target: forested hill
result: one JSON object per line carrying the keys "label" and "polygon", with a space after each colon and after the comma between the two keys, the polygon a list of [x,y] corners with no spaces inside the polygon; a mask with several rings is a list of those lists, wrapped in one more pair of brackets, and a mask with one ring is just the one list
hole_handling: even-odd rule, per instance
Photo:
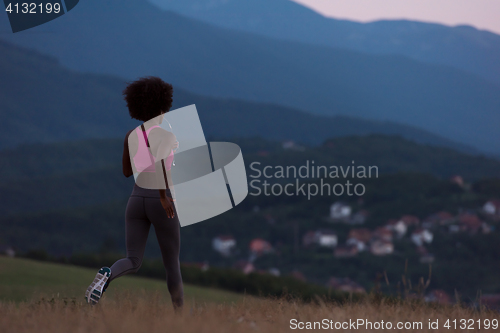
{"label": "forested hill", "polygon": [[[0,151],[0,188],[3,198],[0,207],[0,214],[15,214],[22,212],[48,210],[90,205],[125,198],[129,195],[133,184],[133,179],[125,179],[121,172],[122,139],[101,139],[66,143],[26,145],[14,150]],[[255,173],[248,166],[253,162],[260,162],[262,166],[286,166],[290,165],[301,166],[314,161],[316,165],[337,166],[350,166],[354,160],[356,165],[377,166],[380,175],[407,172],[427,174],[447,180],[450,176],[461,175],[467,182],[489,177],[500,177],[500,161],[480,156],[467,155],[450,149],[417,144],[400,137],[391,136],[371,135],[362,137],[350,137],[330,139],[320,146],[306,146],[302,151],[300,146],[290,149],[284,149],[281,142],[264,140],[259,138],[248,138],[208,137],[209,142],[220,140],[238,143],[242,149],[248,175]]]}
{"label": "forested hill", "polygon": [[[72,71],[60,66],[56,59],[0,41],[0,148],[13,147],[22,143],[57,142],[95,138],[114,138],[123,137],[126,132],[141,123],[130,119],[122,95],[126,82],[122,79],[110,76],[85,74]],[[341,116],[328,117],[315,115],[288,107],[229,99],[221,99],[196,95],[174,86],[174,102],[173,109],[196,103],[205,135],[232,137],[238,136],[245,137],[258,136],[273,140],[293,140],[314,144],[318,144],[329,137],[351,135],[363,135],[372,133],[395,134],[419,142],[449,147],[473,153],[472,148],[453,142],[442,137],[414,127],[390,122],[373,121]]]}

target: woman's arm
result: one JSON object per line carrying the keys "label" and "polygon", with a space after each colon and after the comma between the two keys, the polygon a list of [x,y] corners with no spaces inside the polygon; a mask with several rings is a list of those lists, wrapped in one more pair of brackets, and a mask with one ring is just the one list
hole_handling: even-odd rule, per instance
{"label": "woman's arm", "polygon": [[132,165],[131,164],[130,157],[129,146],[128,142],[129,136],[133,131],[134,130],[130,130],[125,136],[123,153],[122,160],[122,167],[124,176],[128,178],[129,177],[133,175]]}

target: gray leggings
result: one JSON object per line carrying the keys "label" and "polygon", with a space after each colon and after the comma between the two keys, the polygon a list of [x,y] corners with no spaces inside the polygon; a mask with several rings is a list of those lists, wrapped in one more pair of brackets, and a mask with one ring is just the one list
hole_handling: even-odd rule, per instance
{"label": "gray leggings", "polygon": [[[180,228],[178,216],[174,206],[175,218],[169,218],[166,213],[161,204],[158,190],[151,190],[143,189],[135,185],[134,189],[130,197],[127,205],[125,217],[126,223],[126,238],[127,258],[121,259],[115,262],[111,267],[111,273],[110,282],[115,279],[123,275],[137,272],[142,264],[145,248],[151,224],[153,224],[161,252],[163,262],[166,272],[167,285],[171,296],[172,302],[175,308],[183,306],[183,287],[180,269],[179,255],[180,247]],[[169,190],[167,190],[167,196],[171,197]]]}

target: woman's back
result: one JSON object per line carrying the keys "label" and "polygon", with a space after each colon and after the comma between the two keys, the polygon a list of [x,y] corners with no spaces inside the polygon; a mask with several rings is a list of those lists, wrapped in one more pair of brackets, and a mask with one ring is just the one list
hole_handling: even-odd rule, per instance
{"label": "woman's back", "polygon": [[176,141],[175,135],[171,132],[164,130],[158,125],[154,125],[143,131],[142,126],[137,128],[130,134],[128,139],[129,145],[130,160],[136,181],[136,184],[140,187],[148,189],[165,189],[166,187],[164,179],[165,175],[163,171],[163,167],[161,161],[164,160],[164,165],[168,182],[171,186],[170,172],[174,156],[173,148]]}

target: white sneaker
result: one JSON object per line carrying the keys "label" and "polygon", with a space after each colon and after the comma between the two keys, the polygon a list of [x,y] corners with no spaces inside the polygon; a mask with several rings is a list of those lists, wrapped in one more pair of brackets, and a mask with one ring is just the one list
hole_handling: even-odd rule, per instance
{"label": "white sneaker", "polygon": [[108,285],[108,280],[111,275],[111,271],[109,267],[102,267],[98,272],[94,280],[87,289],[85,293],[85,298],[88,303],[93,305],[97,304],[102,296]]}

